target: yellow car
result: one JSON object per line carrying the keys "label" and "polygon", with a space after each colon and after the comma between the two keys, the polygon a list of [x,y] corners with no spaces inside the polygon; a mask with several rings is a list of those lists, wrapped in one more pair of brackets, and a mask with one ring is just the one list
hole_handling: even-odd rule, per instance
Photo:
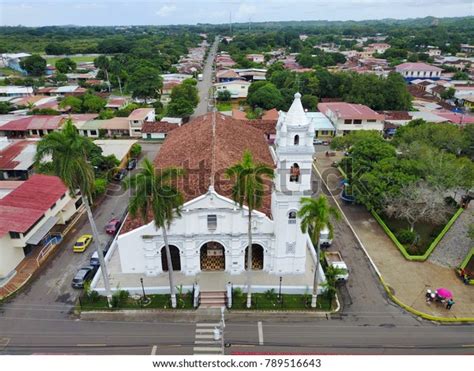
{"label": "yellow car", "polygon": [[84,252],[91,243],[93,239],[92,236],[92,235],[86,234],[87,235],[82,235],[76,242],[73,248],[73,252]]}

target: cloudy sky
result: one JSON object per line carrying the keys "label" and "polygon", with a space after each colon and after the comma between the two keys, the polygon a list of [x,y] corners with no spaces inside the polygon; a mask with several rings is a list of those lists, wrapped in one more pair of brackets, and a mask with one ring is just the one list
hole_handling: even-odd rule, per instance
{"label": "cloudy sky", "polygon": [[154,1],[140,0],[136,1],[104,0],[0,0],[0,25],[18,25],[33,26],[73,24],[78,25],[152,25],[214,23],[227,23],[231,12],[233,22],[293,20],[355,20],[393,18],[403,19],[429,16],[444,17],[474,15],[474,0],[294,0],[196,0]]}

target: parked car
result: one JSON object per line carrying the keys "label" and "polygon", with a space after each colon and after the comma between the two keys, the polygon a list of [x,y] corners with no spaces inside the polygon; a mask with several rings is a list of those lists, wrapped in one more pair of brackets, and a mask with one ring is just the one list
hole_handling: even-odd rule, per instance
{"label": "parked car", "polygon": [[326,145],[324,146],[330,145],[330,141],[324,140],[326,141],[322,141],[322,145]]}
{"label": "parked car", "polygon": [[336,275],[335,279],[339,282],[345,282],[348,280],[349,276],[348,268],[345,262],[343,261],[342,256],[339,251],[334,251],[336,252],[326,252],[325,254],[325,258],[328,264],[329,265],[335,268],[336,268],[340,269],[340,273]]}
{"label": "parked car", "polygon": [[87,234],[80,237],[79,237],[73,247],[73,252],[76,252],[81,253],[85,251],[91,243],[93,239],[92,235]]}
{"label": "parked car", "polygon": [[326,248],[330,247],[332,243],[332,239],[330,237],[330,233],[329,228],[325,225],[323,229],[321,230],[320,235],[319,241],[321,249],[322,248]]}
{"label": "parked car", "polygon": [[315,139],[317,138],[313,139],[313,145],[319,145],[323,144],[323,141],[319,139]]}
{"label": "parked car", "polygon": [[115,175],[114,175],[113,179],[117,181],[120,181],[124,179],[127,174],[127,170],[125,169],[119,169]]}
{"label": "parked car", "polygon": [[72,281],[72,287],[75,288],[84,288],[85,283],[91,280],[97,269],[96,267],[91,266],[87,266],[79,269],[74,277]]}
{"label": "parked car", "polygon": [[[97,251],[94,251],[94,252],[91,257],[89,263],[89,265],[94,267],[96,268],[100,266],[100,261],[99,256]],[[103,252],[104,258],[106,254],[106,253],[105,249]]]}
{"label": "parked car", "polygon": [[121,223],[119,219],[115,218],[112,218],[107,224],[105,228],[107,234],[109,234],[113,235],[117,232],[119,228]]}
{"label": "parked car", "polygon": [[135,158],[131,158],[133,159],[130,159],[127,165],[127,170],[130,170],[128,171],[135,169],[137,165],[137,159]]}

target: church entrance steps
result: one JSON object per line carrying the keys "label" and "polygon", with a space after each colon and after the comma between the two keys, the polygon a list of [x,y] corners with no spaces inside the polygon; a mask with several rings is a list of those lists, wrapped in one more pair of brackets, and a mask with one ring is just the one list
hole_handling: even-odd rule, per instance
{"label": "church entrance steps", "polygon": [[200,307],[203,308],[220,308],[226,305],[226,295],[225,291],[202,291],[200,294]]}

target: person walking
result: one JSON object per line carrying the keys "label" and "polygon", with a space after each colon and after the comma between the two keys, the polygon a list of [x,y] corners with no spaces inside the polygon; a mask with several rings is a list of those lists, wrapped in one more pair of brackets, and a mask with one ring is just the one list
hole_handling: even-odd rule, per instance
{"label": "person walking", "polygon": [[446,309],[450,310],[454,303],[455,303],[453,299],[451,298],[449,299],[448,299],[446,307]]}

